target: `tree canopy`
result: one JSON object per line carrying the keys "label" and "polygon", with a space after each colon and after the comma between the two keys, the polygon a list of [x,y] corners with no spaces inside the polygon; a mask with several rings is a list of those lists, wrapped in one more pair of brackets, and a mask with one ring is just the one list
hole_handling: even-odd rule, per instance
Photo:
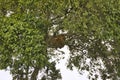
{"label": "tree canopy", "polygon": [[[13,80],[37,80],[37,74],[43,71],[46,74],[41,77],[41,80],[55,80],[62,77],[59,72],[55,67],[55,61],[50,62],[51,56],[54,56],[52,49],[56,50],[64,46],[64,45],[68,45],[70,50],[70,56],[67,67],[71,69],[73,67],[77,67],[78,71],[87,70],[90,74],[90,79],[99,77],[97,74],[93,75],[92,72],[95,72],[95,67],[99,65],[98,70],[103,80],[105,80],[109,78],[113,80],[117,80],[120,76],[120,34],[120,0],[0,0],[0,64],[0,69],[5,69],[9,68],[13,76]],[[87,61],[88,57],[90,59],[89,66]],[[100,67],[104,64],[104,68]],[[101,60],[103,64],[99,62]],[[59,36],[61,35],[65,38]],[[60,54],[54,54],[59,55]]]}

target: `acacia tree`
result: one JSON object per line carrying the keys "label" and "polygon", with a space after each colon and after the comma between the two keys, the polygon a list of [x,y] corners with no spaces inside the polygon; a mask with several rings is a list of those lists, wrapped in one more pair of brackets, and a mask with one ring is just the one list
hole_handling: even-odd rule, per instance
{"label": "acacia tree", "polygon": [[[50,62],[53,51],[50,50],[50,48],[55,49],[63,47],[65,44],[69,46],[71,52],[70,55],[68,66],[71,70],[73,66],[77,67],[79,71],[86,70],[90,72],[90,77],[95,76],[94,78],[98,78],[98,75],[91,74],[94,70],[95,66],[101,65],[98,59],[102,60],[104,64],[104,69],[101,69],[101,67],[98,69],[101,74],[101,77],[105,80],[109,78],[116,80],[120,77],[120,48],[119,50],[120,44],[120,17],[120,1],[118,0],[90,0],[9,0],[5,1],[1,0],[0,3],[0,59],[0,69],[5,69],[9,68],[13,76],[13,80],[26,80],[30,79],[32,80],[36,80],[38,73],[44,71],[42,72],[47,73],[40,78],[43,80],[55,80],[61,77],[58,70],[56,70],[55,66],[55,62]],[[64,34],[66,39],[62,40],[56,36],[60,35],[60,31],[68,33]],[[86,59],[89,59],[91,60],[89,65],[87,64]],[[51,35],[54,39],[49,39]],[[52,41],[54,43],[52,46]],[[55,41],[50,40],[56,40]],[[59,54],[54,54],[57,55]]]}

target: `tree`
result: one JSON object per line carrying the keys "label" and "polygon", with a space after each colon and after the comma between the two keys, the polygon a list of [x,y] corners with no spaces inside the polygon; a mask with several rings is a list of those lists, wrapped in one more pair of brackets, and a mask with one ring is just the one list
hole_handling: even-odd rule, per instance
{"label": "tree", "polygon": [[[109,78],[116,80],[120,77],[120,48],[119,50],[120,44],[120,17],[120,0],[105,0],[107,1],[101,0],[24,0],[1,0],[0,3],[0,40],[0,69],[6,69],[9,67],[11,72],[13,76],[13,80],[26,80],[30,79],[32,80],[36,80],[37,76],[40,71],[44,71],[45,75],[40,78],[43,80],[56,80],[57,78],[61,78],[59,71],[55,67],[55,62],[50,62],[51,57],[53,52],[47,49],[51,48],[55,49],[60,48],[65,44],[69,46],[71,52],[69,62],[67,67],[71,69],[73,66],[77,67],[79,71],[86,70],[90,72],[90,79],[94,75],[97,79],[97,75],[91,74],[94,70],[95,66],[100,66],[99,59],[104,63],[104,69],[99,68],[100,74],[101,72],[101,77],[105,80]],[[53,43],[58,45],[51,45],[48,40],[58,40],[59,43]],[[64,35],[64,40],[56,36],[62,35],[60,33],[66,32]],[[87,65],[86,58],[91,60],[89,65]],[[49,36],[52,36],[53,39],[50,39]],[[52,42],[54,41],[49,41]]]}

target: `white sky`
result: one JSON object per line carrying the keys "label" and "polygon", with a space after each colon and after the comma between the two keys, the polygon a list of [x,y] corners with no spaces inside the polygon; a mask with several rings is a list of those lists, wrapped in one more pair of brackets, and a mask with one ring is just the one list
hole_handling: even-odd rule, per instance
{"label": "white sky", "polygon": [[[56,65],[56,67],[58,70],[59,68],[62,76],[62,80],[89,80],[87,77],[87,71],[82,75],[79,74],[76,68],[72,69],[74,70],[72,71],[68,69],[66,69],[66,66],[67,60],[69,57],[69,51],[67,46],[66,46],[60,50],[65,51],[65,59],[60,60],[60,63]],[[12,76],[11,76],[9,71],[1,70],[0,71],[0,80],[12,80]]]}
{"label": "white sky", "polygon": [[[67,69],[64,67],[63,66],[61,70],[62,76],[62,80],[90,80],[86,78],[88,77],[85,77],[88,75],[84,74],[85,75],[79,75],[77,71],[78,70],[71,71]],[[11,76],[9,71],[1,70],[0,73],[0,80],[12,80],[12,76]]]}
{"label": "white sky", "polygon": [[84,75],[80,75],[75,67],[72,72],[71,70],[70,70],[66,68],[67,60],[69,58],[69,54],[70,52],[68,48],[68,46],[63,46],[65,47],[59,50],[61,50],[65,52],[65,58],[60,60],[60,63],[55,66],[59,69],[60,69],[61,74],[62,76],[62,80],[89,80],[87,77],[87,73],[86,71]]}
{"label": "white sky", "polygon": [[11,76],[9,71],[1,70],[0,71],[0,80],[12,80],[12,76]]}

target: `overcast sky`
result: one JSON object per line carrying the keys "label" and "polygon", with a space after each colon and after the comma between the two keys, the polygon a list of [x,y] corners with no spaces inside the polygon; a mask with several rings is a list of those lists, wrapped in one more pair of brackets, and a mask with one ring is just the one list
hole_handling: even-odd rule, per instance
{"label": "overcast sky", "polygon": [[[61,70],[62,76],[62,80],[90,80],[86,78],[87,75],[86,74],[82,75],[79,75],[77,71],[77,70],[72,71],[68,70],[64,67],[62,66]],[[12,78],[9,72],[10,71],[1,70],[0,73],[0,80],[12,80]]]}
{"label": "overcast sky", "polygon": [[[62,75],[62,80],[89,80],[87,77],[87,72],[83,72],[85,73],[82,75],[79,74],[76,68],[72,69],[74,70],[72,71],[68,69],[66,69],[66,66],[67,60],[69,56],[69,51],[67,46],[65,46],[65,47],[61,49],[64,51],[65,51],[65,59],[60,60],[60,63],[56,65],[57,69],[60,69],[60,71]],[[12,78],[9,71],[1,70],[0,73],[0,80],[12,80]]]}

